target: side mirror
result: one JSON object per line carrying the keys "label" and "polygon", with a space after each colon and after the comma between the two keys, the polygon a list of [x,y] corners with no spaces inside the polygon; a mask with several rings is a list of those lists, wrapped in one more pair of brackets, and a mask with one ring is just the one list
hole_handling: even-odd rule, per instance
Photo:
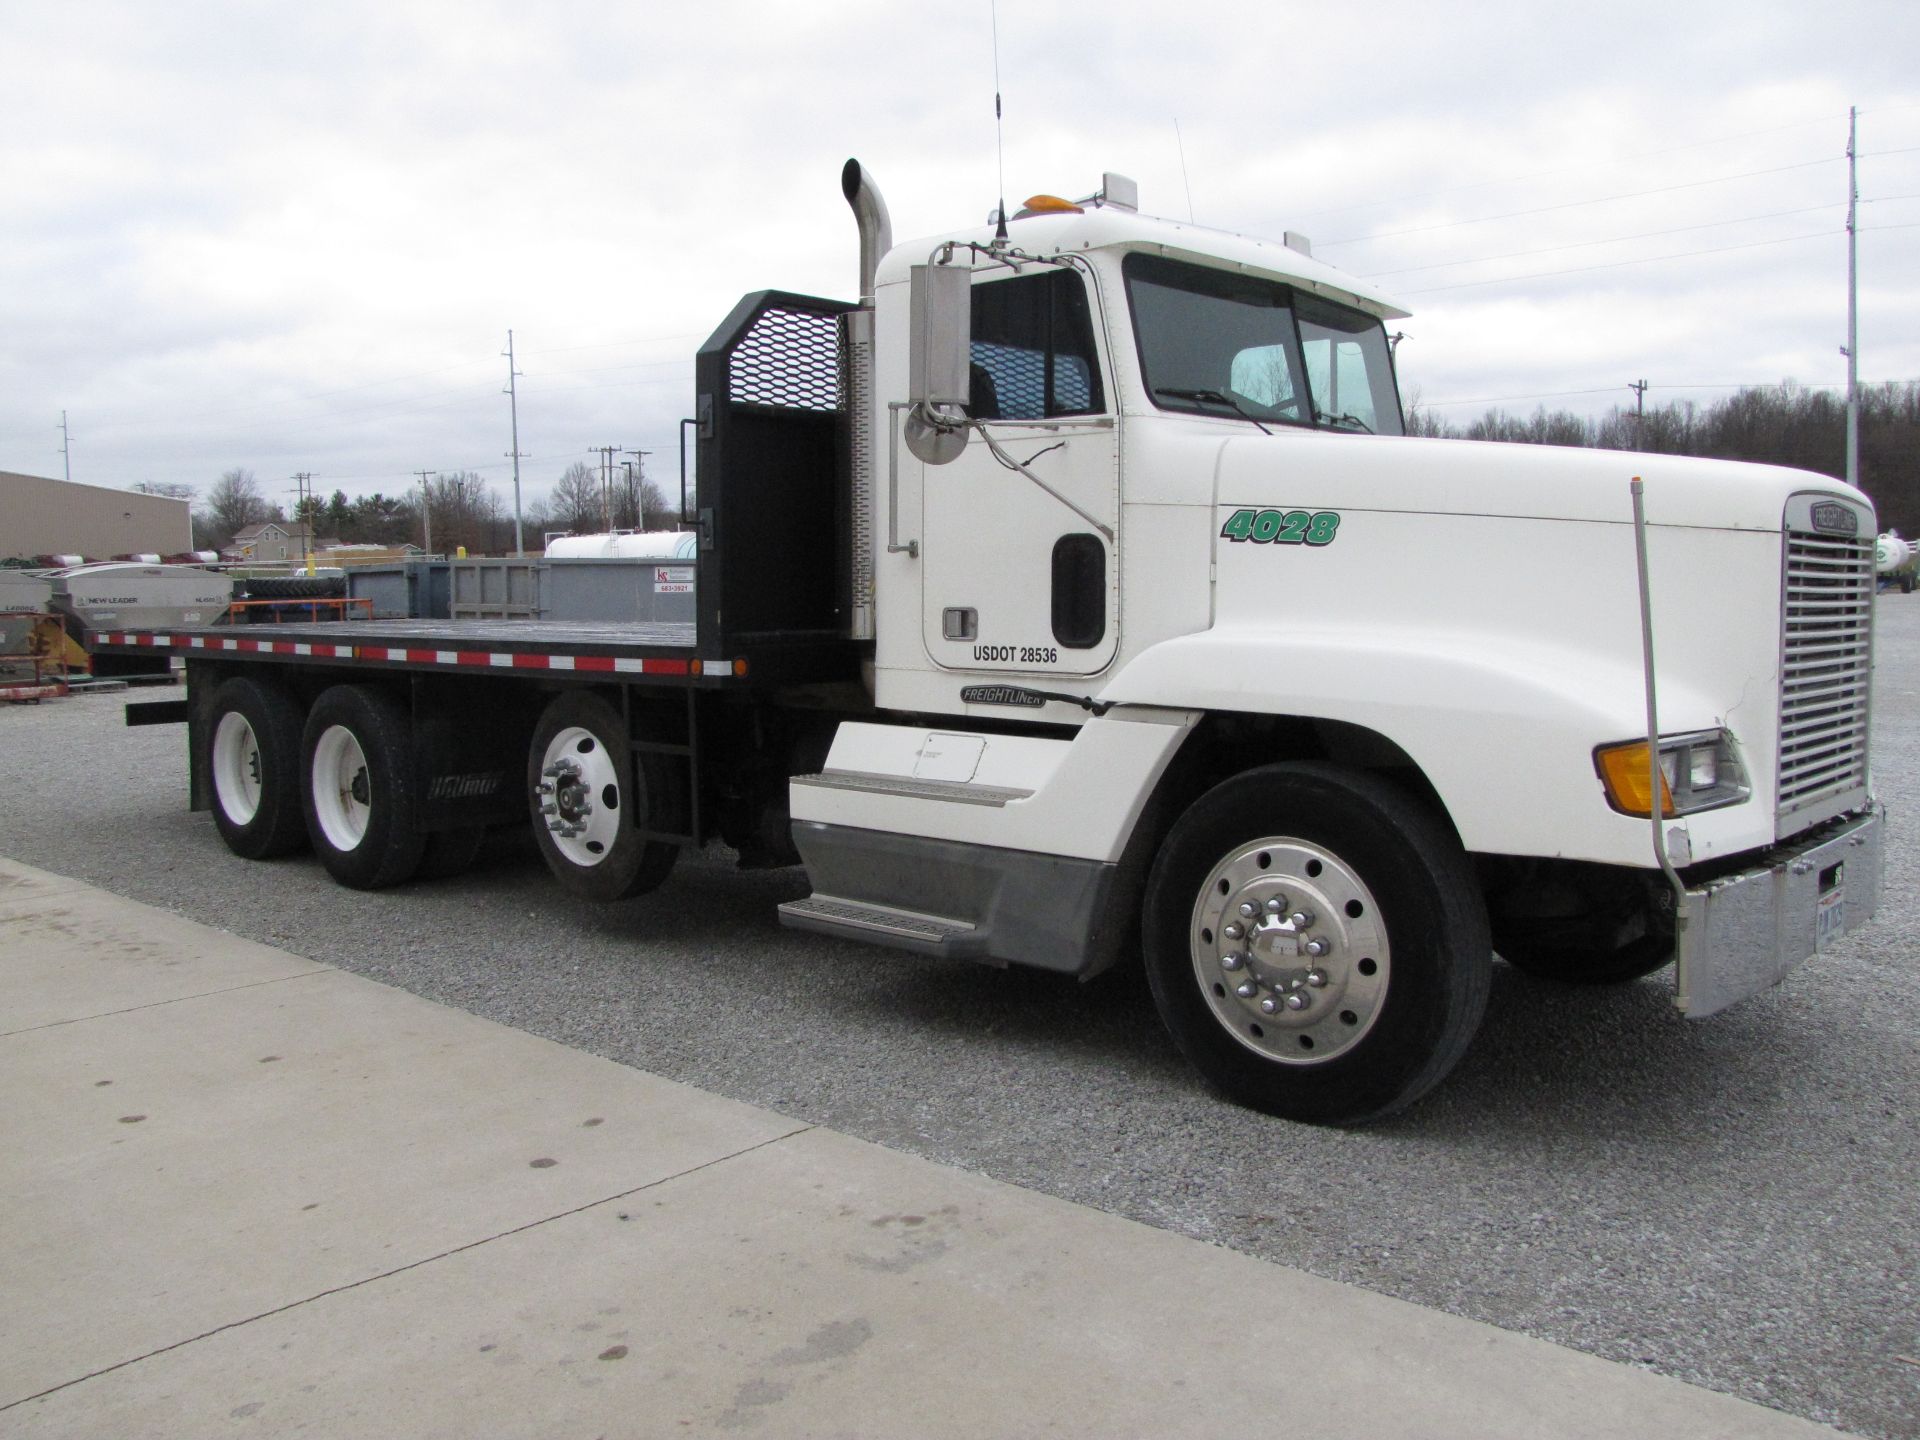
{"label": "side mirror", "polygon": [[970,325],[971,271],[960,265],[915,265],[910,277],[911,344],[909,398],[916,406],[962,407],[970,402]]}
{"label": "side mirror", "polygon": [[971,400],[971,342],[970,331],[971,271],[959,265],[915,265],[910,271],[910,322],[909,409],[905,431],[909,449],[926,464],[947,464],[965,449],[965,433],[953,422],[960,418],[941,413],[962,410]]}

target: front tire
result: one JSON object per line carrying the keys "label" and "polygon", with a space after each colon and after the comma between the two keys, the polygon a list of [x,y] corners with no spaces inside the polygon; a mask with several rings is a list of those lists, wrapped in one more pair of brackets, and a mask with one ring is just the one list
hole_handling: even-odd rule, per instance
{"label": "front tire", "polygon": [[337,882],[355,889],[381,889],[407,880],[418,869],[427,841],[419,826],[419,792],[414,771],[409,717],[403,706],[384,691],[362,686],[336,686],[320,695],[309,714],[303,737],[302,795],[309,838],[324,866]]}
{"label": "front tire", "polygon": [[1150,875],[1143,924],[1148,975],[1157,1008],[1179,1048],[1213,1085],[1240,1103],[1284,1118],[1319,1123],[1355,1124],[1391,1114],[1428,1093],[1457,1063],[1479,1025],[1490,989],[1491,951],[1486,913],[1474,875],[1456,835],[1428,810],[1380,778],[1319,763],[1287,763],[1244,772],[1203,795],[1172,827]]}
{"label": "front tire", "polygon": [[632,753],[619,712],[597,695],[575,690],[555,697],[538,722],[529,750],[527,783],[533,827],[542,856],[559,883],[572,894],[597,902],[610,902],[650,892],[663,883],[678,859],[678,845],[640,838],[639,830],[665,828],[678,820],[684,786],[675,786],[669,767],[653,752]]}
{"label": "front tire", "polygon": [[203,766],[212,794],[214,823],[229,850],[244,858],[258,860],[289,854],[305,845],[306,837],[300,794],[302,717],[296,702],[276,685],[237,676],[224,682],[216,691],[209,714]]}

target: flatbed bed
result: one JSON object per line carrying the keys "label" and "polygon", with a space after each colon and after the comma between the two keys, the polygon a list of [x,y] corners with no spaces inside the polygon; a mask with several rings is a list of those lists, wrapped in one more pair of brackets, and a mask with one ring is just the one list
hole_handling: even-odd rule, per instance
{"label": "flatbed bed", "polygon": [[189,660],[233,654],[266,660],[327,660],[359,666],[477,672],[505,669],[720,679],[746,674],[746,663],[739,657],[695,657],[696,629],[694,622],[602,623],[510,619],[434,620],[372,620],[288,622],[239,626],[180,626],[157,630],[96,632],[90,637],[93,648],[109,653],[150,654],[162,650]]}

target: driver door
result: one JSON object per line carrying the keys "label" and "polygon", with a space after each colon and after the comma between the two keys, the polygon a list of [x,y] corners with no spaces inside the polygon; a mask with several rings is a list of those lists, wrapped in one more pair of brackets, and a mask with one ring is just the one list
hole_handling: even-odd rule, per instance
{"label": "driver door", "polygon": [[1029,266],[1025,271],[976,281],[972,297],[972,417],[985,423],[991,439],[970,431],[966,451],[952,463],[923,470],[923,640],[930,659],[947,670],[1018,674],[1041,685],[1046,675],[1088,675],[1106,668],[1117,648],[1119,611],[1118,546],[1119,486],[1117,430],[1102,372],[1089,282],[1068,266]]}

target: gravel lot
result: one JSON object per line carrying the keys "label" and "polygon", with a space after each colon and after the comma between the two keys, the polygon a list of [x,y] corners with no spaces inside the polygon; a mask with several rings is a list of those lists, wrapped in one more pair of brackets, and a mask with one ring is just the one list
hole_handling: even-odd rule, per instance
{"label": "gravel lot", "polygon": [[0,852],[613,1059],[868,1139],[1408,1300],[1483,1320],[1876,1437],[1920,1436],[1920,1074],[1916,817],[1920,804],[1920,598],[1891,593],[1881,600],[1876,753],[1880,792],[1892,811],[1887,888],[1874,926],[1803,967],[1776,991],[1702,1024],[1678,1019],[1666,975],[1607,993],[1569,993],[1498,966],[1487,1021],[1469,1058],[1437,1094],[1405,1116],[1361,1132],[1315,1130],[1239,1111],[1205,1091],[1165,1039],[1136,972],[1083,987],[1052,976],[925,961],[780,929],[773,905],[807,891],[800,873],[738,874],[720,854],[687,858],[660,893],[600,910],[562,896],[526,843],[497,839],[467,877],[372,895],[337,889],[310,857],[254,866],[225,852],[208,817],[185,811],[184,728],[122,729],[122,694],[0,708]]}

